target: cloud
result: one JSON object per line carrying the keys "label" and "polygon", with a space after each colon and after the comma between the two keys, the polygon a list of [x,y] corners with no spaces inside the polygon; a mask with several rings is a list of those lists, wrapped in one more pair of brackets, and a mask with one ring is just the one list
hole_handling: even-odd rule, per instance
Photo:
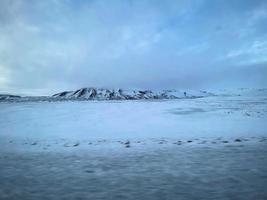
{"label": "cloud", "polygon": [[[266,44],[267,38],[265,25],[267,5],[266,1],[237,0],[232,2],[203,0],[199,1],[188,0],[170,1],[133,1],[129,0],[103,1],[57,0],[39,1],[5,0],[0,2],[0,73],[1,91],[14,91],[39,94],[43,92],[49,94],[61,90],[87,86],[106,87],[179,88],[206,88],[219,86],[231,81],[216,75],[226,72],[230,73],[229,69],[238,69],[241,74],[235,73],[237,81],[232,86],[237,87],[247,84],[243,74],[248,65],[258,66],[266,62]],[[263,87],[267,86],[266,82],[258,80],[256,75],[251,83]],[[250,72],[255,74],[266,73],[265,69],[261,67],[253,67],[257,69]]]}
{"label": "cloud", "polygon": [[238,49],[232,50],[225,56],[225,60],[226,59],[232,60],[239,65],[246,65],[255,63],[255,64],[267,62],[267,41],[260,41],[256,40],[251,44],[246,44],[242,47]]}

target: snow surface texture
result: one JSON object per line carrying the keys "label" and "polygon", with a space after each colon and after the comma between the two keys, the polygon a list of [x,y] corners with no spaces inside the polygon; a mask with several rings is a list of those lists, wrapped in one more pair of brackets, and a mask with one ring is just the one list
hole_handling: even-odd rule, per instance
{"label": "snow surface texture", "polygon": [[267,194],[266,190],[267,180],[266,176],[267,172],[267,142],[250,141],[227,144],[187,144],[177,145],[172,143],[168,144],[156,144],[152,147],[142,143],[134,143],[131,148],[126,148],[122,145],[110,146],[104,142],[97,145],[82,144],[74,147],[64,147],[61,143],[49,145],[46,150],[42,150],[42,145],[24,145],[24,150],[10,152],[15,144],[10,144],[9,151],[2,150],[0,156],[0,199],[29,200],[59,200],[88,199],[100,200],[104,199],[141,200],[178,200],[198,199],[209,200],[224,200],[228,199],[239,200],[266,200]]}
{"label": "snow surface texture", "polygon": [[165,100],[113,101],[89,101],[21,102],[17,103],[6,101],[0,103],[0,199],[114,199],[218,199],[236,199],[249,200],[253,199],[262,200],[267,199],[266,187],[267,183],[267,96],[264,90],[241,90],[237,93],[228,94],[224,90],[218,96],[208,96],[204,98],[189,98]]}
{"label": "snow surface texture", "polygon": [[105,138],[152,138],[164,137],[179,138],[202,137],[221,137],[265,135],[267,128],[267,114],[266,97],[257,95],[259,96],[217,96],[195,99],[183,99],[148,101],[93,101],[39,102],[13,103],[0,102],[0,137],[40,138]]}

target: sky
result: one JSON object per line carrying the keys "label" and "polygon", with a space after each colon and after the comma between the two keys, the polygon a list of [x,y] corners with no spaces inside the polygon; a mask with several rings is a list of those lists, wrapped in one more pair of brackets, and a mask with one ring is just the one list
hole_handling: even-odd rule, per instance
{"label": "sky", "polygon": [[116,0],[0,0],[0,93],[10,93],[36,95],[49,95],[64,90],[71,90],[86,87],[164,89],[195,89],[238,88],[242,87],[257,88],[267,87],[267,0]]}

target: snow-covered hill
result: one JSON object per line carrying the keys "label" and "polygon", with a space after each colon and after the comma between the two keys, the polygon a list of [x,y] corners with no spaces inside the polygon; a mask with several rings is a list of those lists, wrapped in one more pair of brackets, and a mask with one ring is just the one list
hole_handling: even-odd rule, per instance
{"label": "snow-covered hill", "polygon": [[6,94],[0,94],[0,102],[24,102],[33,101],[31,102],[40,101],[54,101],[77,100],[147,100],[156,100],[179,99],[192,99],[196,98],[217,96],[218,97],[232,97],[236,96],[249,97],[262,97],[267,98],[267,88],[257,89],[247,89],[249,88],[231,89],[217,90],[206,92],[208,91],[184,90],[158,90],[154,91],[150,90],[133,90],[115,89],[95,88],[91,87],[89,88],[83,88],[73,91],[65,91],[55,94],[51,96],[22,96]]}
{"label": "snow-covered hill", "polygon": [[16,99],[21,98],[20,96],[16,95],[4,94],[0,94],[0,100],[12,100]]}
{"label": "snow-covered hill", "polygon": [[267,97],[267,88],[238,88],[236,89],[224,89],[213,91],[212,92],[218,96],[235,96],[252,97]]}
{"label": "snow-covered hill", "polygon": [[52,96],[53,98],[68,99],[76,99],[99,100],[127,100],[150,99],[167,99],[190,98],[196,98],[214,95],[211,93],[209,93],[205,91],[190,91],[168,90],[157,91],[145,90],[126,90],[120,89],[114,90],[114,89],[92,88],[81,88],[81,89],[74,91],[63,91],[65,92],[58,93]]}

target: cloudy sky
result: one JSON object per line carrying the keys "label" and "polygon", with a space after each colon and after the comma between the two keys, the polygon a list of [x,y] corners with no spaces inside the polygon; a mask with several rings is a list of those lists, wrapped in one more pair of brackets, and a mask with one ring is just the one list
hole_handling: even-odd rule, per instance
{"label": "cloudy sky", "polygon": [[148,88],[152,89],[175,88],[205,89],[214,88],[259,87],[267,87],[267,0],[134,0],[0,0],[0,92],[28,94],[51,94],[63,90],[90,86],[116,88]]}

